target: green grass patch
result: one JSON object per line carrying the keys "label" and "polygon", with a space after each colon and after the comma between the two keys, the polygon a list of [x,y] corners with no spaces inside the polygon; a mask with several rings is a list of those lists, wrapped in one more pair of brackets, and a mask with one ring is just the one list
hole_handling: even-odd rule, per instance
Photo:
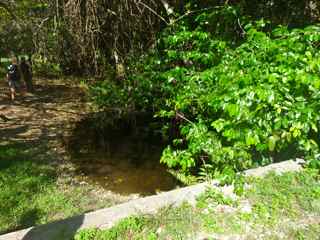
{"label": "green grass patch", "polygon": [[320,224],[311,224],[304,227],[305,228],[297,229],[291,229],[290,236],[292,236],[292,239],[303,240],[315,239],[319,239],[320,233]]}
{"label": "green grass patch", "polygon": [[98,202],[90,198],[90,189],[81,186],[61,185],[57,183],[57,176],[55,168],[45,163],[40,163],[33,159],[30,150],[24,149],[20,146],[8,147],[0,145],[0,234],[24,228],[70,217],[100,207],[108,205],[104,202]]}
{"label": "green grass patch", "polygon": [[193,239],[196,235],[200,223],[195,211],[191,206],[185,204],[178,208],[169,207],[161,210],[156,215],[132,216],[121,221],[109,230],[102,230],[94,229],[81,231],[75,236],[74,240],[105,240],[128,239],[145,239],[149,240],[166,239]]}
{"label": "green grass patch", "polygon": [[260,221],[274,220],[284,217],[291,218],[302,217],[302,215],[310,213],[316,214],[320,216],[319,200],[320,198],[320,188],[319,175],[314,171],[305,171],[307,172],[297,174],[289,173],[279,176],[279,175],[272,174],[265,178],[261,179],[253,179],[248,181],[252,186],[245,194],[246,198],[250,199],[253,207],[253,213]]}

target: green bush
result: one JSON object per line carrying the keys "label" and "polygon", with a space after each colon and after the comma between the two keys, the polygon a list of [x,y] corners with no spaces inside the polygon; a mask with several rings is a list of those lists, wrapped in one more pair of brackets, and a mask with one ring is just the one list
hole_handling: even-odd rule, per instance
{"label": "green bush", "polygon": [[220,64],[206,69],[201,72],[191,72],[186,82],[176,90],[176,94],[168,106],[167,112],[174,110],[192,121],[183,123],[180,128],[182,136],[187,143],[187,147],[180,150],[169,148],[165,151],[162,160],[172,166],[179,165],[184,168],[193,167],[202,155],[206,161],[221,169],[228,165],[240,170],[252,166],[256,155],[261,160],[264,155],[273,156],[280,152],[292,147],[296,155],[313,156],[318,152],[317,136],[319,119],[320,55],[319,56],[320,26],[313,26],[300,30],[294,30],[290,31],[282,27],[275,29],[272,33],[267,34],[248,25],[246,41],[234,50],[226,48]]}
{"label": "green bush", "polygon": [[290,29],[280,26],[267,33],[267,23],[262,20],[241,26],[244,39],[231,37],[222,33],[224,28],[218,29],[219,22],[215,21],[214,15],[227,13],[230,25],[238,18],[244,23],[246,18],[237,17],[237,12],[230,9],[224,12],[203,13],[196,17],[192,24],[182,22],[164,31],[158,43],[158,50],[148,54],[139,61],[129,64],[127,71],[129,77],[119,86],[94,88],[95,101],[101,106],[117,105],[125,109],[129,105],[137,110],[154,111],[156,116],[166,120],[167,125],[162,129],[176,128],[175,140],[164,151],[161,161],[170,167],[179,168],[188,171],[204,164],[214,171],[222,172],[226,169],[241,170],[254,166],[297,156],[314,159],[319,150],[318,139],[320,101],[320,25],[309,26],[303,29]]}

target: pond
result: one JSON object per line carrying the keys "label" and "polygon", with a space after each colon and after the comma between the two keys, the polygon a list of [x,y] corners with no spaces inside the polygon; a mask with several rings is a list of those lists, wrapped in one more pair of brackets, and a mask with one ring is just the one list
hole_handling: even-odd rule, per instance
{"label": "pond", "polygon": [[132,132],[130,129],[112,129],[96,130],[88,128],[88,124],[84,124],[87,126],[78,127],[76,131],[77,135],[72,145],[72,161],[76,166],[78,174],[89,183],[98,184],[107,190],[124,195],[132,194],[147,195],[152,195],[158,192],[171,190],[181,186],[178,180],[170,174],[165,166],[160,163],[161,154],[165,145],[160,138],[162,137],[146,134],[145,129]]}

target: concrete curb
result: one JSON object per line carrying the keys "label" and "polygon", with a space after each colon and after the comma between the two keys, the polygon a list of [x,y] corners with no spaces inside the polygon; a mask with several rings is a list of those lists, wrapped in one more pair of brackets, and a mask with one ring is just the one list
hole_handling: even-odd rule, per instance
{"label": "concrete curb", "polygon": [[[44,225],[30,228],[7,234],[0,236],[0,240],[57,240],[72,239],[72,238],[78,230],[88,228],[99,228],[104,229],[109,228],[122,219],[132,215],[156,213],[160,209],[169,206],[177,206],[185,202],[192,204],[194,204],[198,196],[211,186],[217,185],[217,182],[212,182],[210,183],[203,183],[192,186],[179,189],[157,195],[147,197],[134,200],[115,206],[78,216]],[[259,176],[263,176],[269,172],[274,171],[280,174],[285,172],[300,171],[302,168],[298,162],[291,160],[288,161],[269,165],[269,166],[249,170],[245,171],[245,175],[258,177]],[[226,187],[221,190],[228,195],[230,192],[230,187]]]}

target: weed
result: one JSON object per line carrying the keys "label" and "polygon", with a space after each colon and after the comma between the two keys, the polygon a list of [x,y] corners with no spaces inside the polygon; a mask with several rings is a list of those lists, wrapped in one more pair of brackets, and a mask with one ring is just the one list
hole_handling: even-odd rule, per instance
{"label": "weed", "polygon": [[198,198],[197,207],[201,209],[206,208],[207,208],[209,204],[213,204],[218,205],[218,204],[223,205],[229,205],[231,206],[236,205],[236,202],[232,199],[229,197],[224,196],[219,190],[212,188],[208,188],[205,193],[199,196]]}

